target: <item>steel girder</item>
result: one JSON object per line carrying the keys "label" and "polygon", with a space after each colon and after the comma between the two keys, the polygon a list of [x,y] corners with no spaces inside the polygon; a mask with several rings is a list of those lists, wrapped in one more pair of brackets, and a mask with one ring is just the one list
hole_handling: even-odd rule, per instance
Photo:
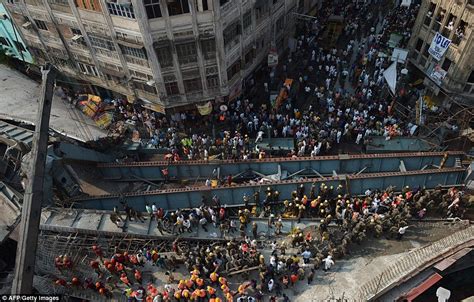
{"label": "steel girder", "polygon": [[167,166],[170,179],[178,180],[214,178],[218,172],[220,177],[234,175],[247,171],[253,171],[266,175],[278,174],[280,168],[284,175],[290,175],[300,172],[305,175],[319,175],[328,176],[336,174],[352,174],[361,172],[366,173],[393,172],[399,171],[402,160],[406,171],[419,170],[432,165],[440,166],[444,156],[447,156],[444,167],[454,167],[455,159],[463,156],[464,152],[418,152],[412,153],[367,154],[351,155],[320,156],[315,158],[308,157],[290,158],[273,158],[258,160],[234,161],[230,160],[216,161],[186,161],[169,163],[165,161],[159,162],[111,163],[97,164],[105,179],[128,181],[137,181],[137,179],[145,179],[151,181],[164,181],[161,170]]}
{"label": "steel girder", "polygon": [[433,188],[439,185],[457,185],[463,183],[465,172],[465,168],[443,168],[401,172],[370,173],[355,175],[342,175],[330,177],[312,178],[301,180],[289,180],[264,183],[245,184],[239,185],[213,188],[205,187],[190,187],[178,189],[157,190],[144,192],[138,192],[71,199],[77,207],[104,210],[112,210],[114,206],[121,207],[120,200],[124,200],[131,206],[140,211],[145,209],[145,204],[155,204],[166,209],[190,208],[200,206],[203,196],[209,203],[213,196],[217,196],[222,204],[233,206],[243,204],[243,195],[252,197],[255,192],[260,192],[260,199],[263,200],[265,188],[269,187],[280,192],[280,200],[289,199],[292,191],[296,190],[298,185],[303,184],[305,187],[305,191],[309,193],[312,183],[318,187],[322,183],[335,188],[339,185],[343,186],[343,193],[362,194],[368,189],[378,189],[382,190],[390,186],[400,189],[406,186],[414,187],[418,186],[428,188]]}

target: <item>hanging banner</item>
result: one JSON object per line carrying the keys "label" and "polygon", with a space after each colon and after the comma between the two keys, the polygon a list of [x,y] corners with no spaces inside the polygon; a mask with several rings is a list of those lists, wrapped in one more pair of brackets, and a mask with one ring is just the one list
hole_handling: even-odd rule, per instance
{"label": "hanging banner", "polygon": [[278,65],[278,55],[276,49],[271,49],[268,55],[268,61],[267,59],[268,67],[273,67]]}
{"label": "hanging banner", "polygon": [[430,75],[430,77],[437,85],[441,86],[442,84],[442,82],[446,76],[447,72],[440,67],[442,66],[436,65],[433,69]]}
{"label": "hanging banner", "polygon": [[397,82],[397,72],[396,68],[397,62],[395,61],[384,71],[383,75],[387,83],[391,93],[393,94],[391,95],[395,95],[395,91]]}
{"label": "hanging banner", "polygon": [[211,101],[210,101],[203,105],[196,105],[197,108],[200,114],[204,116],[207,115],[209,115],[212,111],[212,105]]}
{"label": "hanging banner", "polygon": [[429,55],[430,53],[432,57],[438,61],[440,61],[440,60],[448,48],[451,42],[452,41],[448,39],[437,32],[432,41],[429,50],[428,48]]}

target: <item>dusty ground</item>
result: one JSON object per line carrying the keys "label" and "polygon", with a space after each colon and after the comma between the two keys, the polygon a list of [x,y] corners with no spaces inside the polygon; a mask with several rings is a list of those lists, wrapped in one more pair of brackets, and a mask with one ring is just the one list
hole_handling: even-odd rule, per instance
{"label": "dusty ground", "polygon": [[423,246],[447,236],[460,229],[461,225],[455,225],[439,223],[424,222],[414,224],[407,232],[402,241],[382,239],[377,240],[371,239],[367,240],[360,246],[354,245],[352,254],[344,259],[337,261],[332,272],[325,273],[321,270],[318,270],[312,286],[307,286],[307,283],[298,286],[294,291],[295,295],[291,301],[299,301],[303,302],[314,301],[327,301],[331,299],[336,299],[345,298],[349,300],[354,299],[354,295],[359,286],[370,280],[374,276],[383,271],[385,267],[414,249]]}

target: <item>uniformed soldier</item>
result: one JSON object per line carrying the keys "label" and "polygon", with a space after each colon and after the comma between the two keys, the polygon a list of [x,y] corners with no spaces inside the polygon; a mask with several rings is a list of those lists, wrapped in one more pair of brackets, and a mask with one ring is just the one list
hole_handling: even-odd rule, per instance
{"label": "uniformed soldier", "polygon": [[283,226],[282,222],[282,218],[280,216],[277,221],[275,223],[275,233],[276,235],[280,235],[281,234],[282,226]]}

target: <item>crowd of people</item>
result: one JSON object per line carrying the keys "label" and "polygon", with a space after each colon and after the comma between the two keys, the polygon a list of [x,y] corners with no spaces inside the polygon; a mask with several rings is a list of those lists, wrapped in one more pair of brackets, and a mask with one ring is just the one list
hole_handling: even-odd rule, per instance
{"label": "crowd of people", "polygon": [[[367,236],[403,239],[412,219],[423,219],[427,213],[439,213],[447,217],[462,217],[464,208],[462,191],[452,188],[445,194],[439,187],[433,191],[407,187],[398,192],[391,188],[381,191],[368,189],[363,197],[345,194],[342,186],[334,187],[322,184],[307,191],[299,185],[288,200],[281,200],[279,193],[270,187],[265,190],[265,195],[243,196],[243,206],[235,212],[216,198],[192,209],[167,212],[153,203],[138,211],[123,201],[123,209],[115,209],[109,218],[126,233],[127,220],[139,223],[149,219],[157,220],[157,228],[162,235],[177,236],[170,251],[162,252],[158,246],[145,246],[140,251],[132,253],[118,248],[110,255],[97,244],[89,251],[89,267],[96,274],[76,276],[71,272],[75,265],[67,255],[58,256],[54,261],[60,277],[54,283],[62,287],[90,290],[109,299],[120,291],[131,301],[228,301],[262,301],[266,295],[272,301],[289,301],[287,289],[304,283],[312,284],[318,269],[329,270],[344,256],[351,253],[350,245],[361,243]],[[222,159],[261,158],[267,156],[255,145],[264,138],[293,138],[296,143],[289,156],[316,156],[328,153],[335,146],[344,142],[363,146],[371,135],[390,137],[409,134],[412,125],[396,116],[392,97],[384,89],[384,71],[390,64],[391,50],[388,45],[392,33],[402,36],[399,47],[406,47],[419,6],[389,7],[388,1],[372,0],[362,1],[325,2],[313,21],[299,24],[296,36],[296,49],[288,55],[263,83],[259,83],[269,94],[268,86],[290,77],[295,83],[286,89],[289,97],[280,107],[245,95],[226,106],[217,106],[210,115],[203,117],[196,113],[182,112],[168,117],[143,109],[138,103],[132,104],[118,100],[114,102],[116,122],[129,120],[141,138],[156,147],[171,149],[173,160],[188,159],[209,159],[212,155]],[[340,15],[344,21],[342,32],[336,44],[329,47],[323,38],[329,16]],[[198,243],[191,241],[179,241],[179,235],[183,236],[201,229],[208,233],[211,225],[219,233],[215,242]],[[296,228],[288,232],[282,230],[285,218],[310,218],[321,220],[314,230]],[[269,246],[265,243],[256,223],[251,220],[257,215],[268,219],[268,228],[274,231],[270,236],[276,239]],[[151,266],[164,274],[167,280],[160,286],[151,278],[142,276]]]}
{"label": "crowd of people", "polygon": [[[80,289],[88,289],[109,298],[120,290],[131,301],[261,301],[265,295],[272,301],[289,301],[286,289],[305,283],[312,284],[318,269],[328,271],[344,256],[351,253],[351,245],[362,243],[365,237],[382,237],[401,240],[414,219],[423,219],[427,213],[438,213],[446,217],[459,217],[464,213],[465,203],[462,191],[452,188],[445,192],[439,187],[432,191],[416,188],[404,187],[401,192],[396,192],[390,187],[383,191],[367,189],[364,196],[352,196],[342,193],[340,186],[335,188],[322,184],[318,187],[314,186],[306,193],[303,186],[298,186],[289,199],[278,204],[274,198],[278,198],[277,192],[268,187],[266,191],[268,197],[263,201],[246,197],[247,206],[240,209],[235,217],[231,216],[224,206],[203,206],[187,211],[177,211],[170,214],[169,234],[178,234],[186,231],[183,222],[191,220],[196,222],[186,228],[192,232],[209,224],[221,229],[223,239],[212,243],[199,243],[177,239],[173,242],[171,251],[163,252],[157,247],[145,246],[135,254],[118,249],[111,255],[106,255],[99,245],[94,245],[90,251],[90,269],[96,272],[94,277],[71,275],[75,265],[69,256],[63,255],[56,258],[55,263],[58,272],[70,278],[59,278],[54,282],[58,286]],[[315,218],[320,219],[320,223],[314,230],[296,228],[282,234],[281,225],[282,217]],[[266,244],[251,218],[254,205],[262,207],[261,217],[268,217],[268,227],[275,230],[271,237],[276,238],[270,245]],[[152,266],[166,275],[165,285],[157,286],[150,277],[145,279],[142,274],[149,271]],[[152,206],[141,218],[162,220],[164,210]],[[126,211],[127,219],[141,221]],[[243,280],[239,284],[237,274]],[[250,228],[252,236],[247,235]]]}
{"label": "crowd of people", "polygon": [[[296,49],[283,59],[278,68],[266,71],[274,77],[267,76],[266,83],[255,83],[263,86],[268,92],[268,82],[275,83],[275,89],[279,90],[285,78],[293,78],[295,84],[288,88],[289,99],[279,107],[270,105],[269,93],[257,96],[243,96],[225,106],[215,105],[212,114],[204,117],[195,112],[181,112],[166,116],[144,109],[137,103],[133,104],[118,100],[113,101],[115,108],[115,120],[124,125],[134,125],[134,131],[143,141],[156,147],[167,148],[175,155],[172,159],[206,159],[213,155],[223,159],[231,158],[238,159],[265,157],[255,144],[265,138],[295,138],[295,147],[290,156],[315,156],[327,153],[336,145],[345,142],[362,145],[370,135],[383,135],[388,139],[393,136],[410,134],[411,125],[397,117],[393,108],[393,99],[384,88],[384,71],[391,63],[390,58],[392,50],[388,45],[392,33],[400,34],[402,38],[397,47],[405,48],[410,36],[410,29],[416,17],[418,5],[391,8],[383,1],[372,0],[363,2],[357,1],[342,1],[335,3],[324,3],[315,21],[299,23],[296,38]],[[329,16],[340,15],[345,25],[337,43],[328,47],[328,42],[323,38]],[[390,8],[386,16],[383,8]]]}

